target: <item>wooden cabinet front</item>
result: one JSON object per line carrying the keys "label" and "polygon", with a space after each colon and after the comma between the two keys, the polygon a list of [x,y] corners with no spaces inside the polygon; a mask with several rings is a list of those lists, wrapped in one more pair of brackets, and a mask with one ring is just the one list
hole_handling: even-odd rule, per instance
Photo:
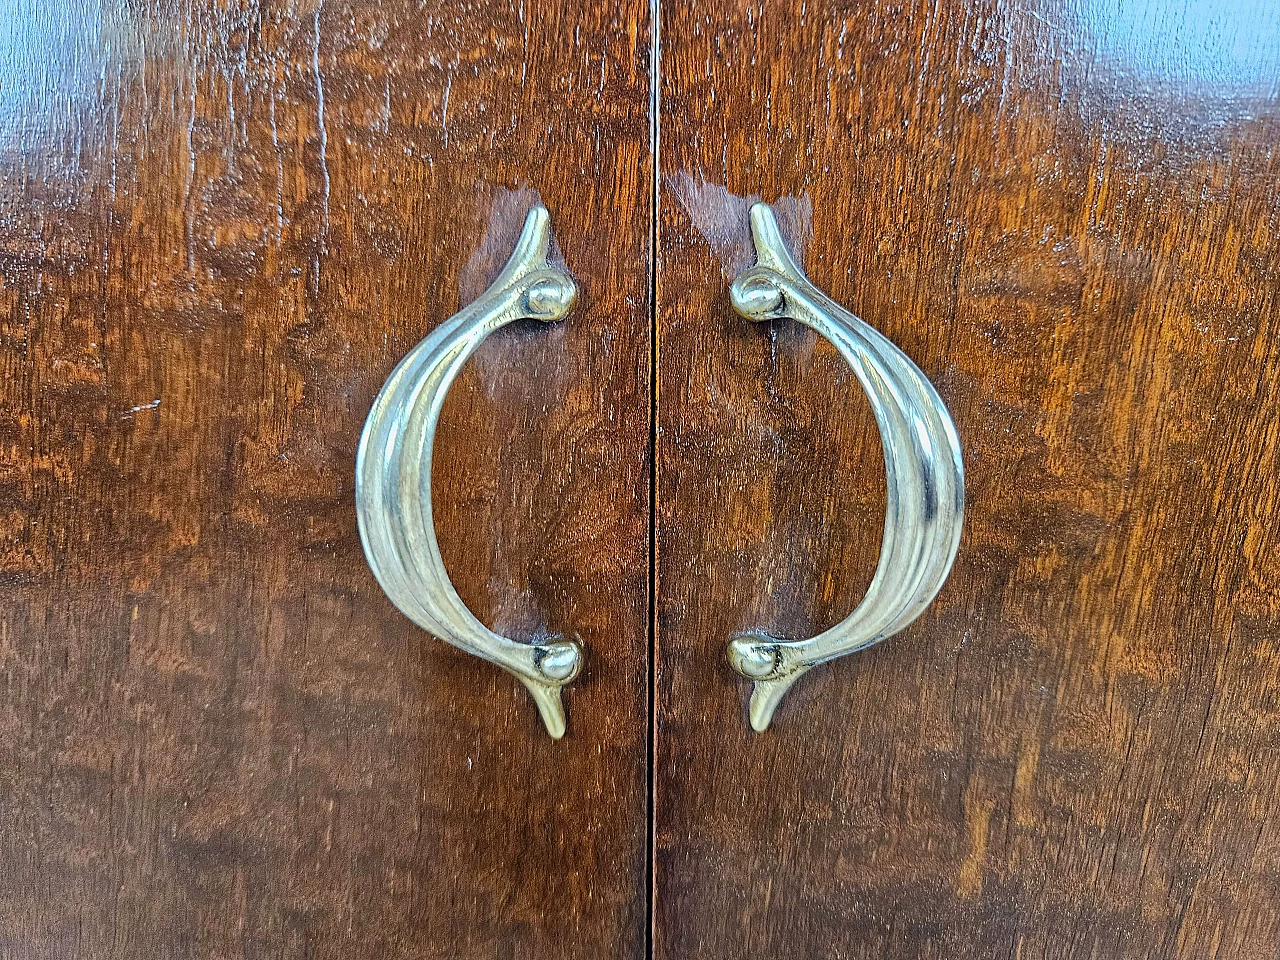
{"label": "wooden cabinet front", "polygon": [[[18,5],[3,113],[3,581],[0,640],[0,955],[13,960],[72,957],[643,957],[646,925],[650,149],[645,5],[329,3]],[[583,675],[567,694],[575,736],[556,744],[510,677],[427,636],[388,603],[362,557],[353,499],[355,448],[372,399],[399,357],[493,278],[535,197],[552,208],[559,254],[584,291],[574,314],[558,326],[517,325],[491,337],[448,396],[437,441],[435,499],[441,547],[460,594],[483,621],[520,636],[570,631],[591,651]]]}
{"label": "wooden cabinet front", "polygon": [[[1280,16],[1267,3],[723,2],[222,2],[44,5],[18,0],[0,48],[0,958],[118,958],[975,958],[1259,960],[1280,955],[1280,481]],[[866,591],[880,548],[886,498],[882,442],[854,372],[828,342],[795,323],[749,324],[730,307],[728,284],[754,261],[747,210],[766,200],[812,282],[893,340],[939,389],[961,438],[968,496],[963,540],[950,580],[920,619],[884,644],[815,669],[796,684],[764,734],[747,727],[748,683],[726,663],[726,644],[743,630],[806,637],[845,618]],[[461,597],[485,624],[515,639],[574,636],[586,650],[584,672],[565,689],[569,734],[554,742],[516,680],[416,628],[384,596],[362,553],[354,500],[355,448],[374,397],[399,358],[491,282],[538,201],[581,297],[561,324],[516,323],[489,338],[449,392],[436,439],[433,507],[444,560]]]}
{"label": "wooden cabinet front", "polygon": [[[1280,113],[1280,21],[1271,7],[1245,28],[1224,4],[1083,4],[1084,9],[963,1],[913,4],[715,3],[663,11],[658,272],[656,957],[1264,958],[1280,952],[1280,658],[1280,542],[1275,527],[1280,420]],[[753,735],[743,720],[747,684],[724,665],[724,643],[744,629],[804,637],[835,624],[859,602],[877,560],[884,506],[883,464],[874,423],[853,373],[827,342],[796,326],[754,327],[732,312],[725,285],[751,256],[744,209],[751,194],[774,201],[814,282],[897,342],[940,388],[964,442],[968,505],[964,539],[952,577],[934,605],[900,636],[800,679],[766,735]]]}

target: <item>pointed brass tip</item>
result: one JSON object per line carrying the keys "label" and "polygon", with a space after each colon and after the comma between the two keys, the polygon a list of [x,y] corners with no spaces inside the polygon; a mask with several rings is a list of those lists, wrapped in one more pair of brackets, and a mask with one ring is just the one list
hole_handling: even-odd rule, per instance
{"label": "pointed brass tip", "polygon": [[763,733],[768,729],[776,709],[794,682],[805,671],[799,670],[781,678],[754,682],[749,707],[749,724],[756,733]]}
{"label": "pointed brass tip", "polygon": [[769,260],[772,249],[782,241],[776,219],[770,205],[759,201],[750,207],[749,216],[752,236],[757,256],[757,263],[764,266]]}
{"label": "pointed brass tip", "polygon": [[[799,267],[793,259],[784,240],[776,217],[771,207],[764,202],[756,202],[750,209],[750,225],[757,258],[756,271],[769,271],[779,274],[791,281],[807,281]],[[772,311],[769,316],[775,316]]]}
{"label": "pointed brass tip", "polygon": [[764,733],[768,728],[780,697],[771,696],[766,684],[758,682],[753,684],[749,707],[749,722],[752,729],[758,733]]}
{"label": "pointed brass tip", "polygon": [[542,683],[527,679],[521,678],[523,684],[528,690],[536,704],[540,715],[549,735],[556,740],[562,739],[567,731],[567,721],[561,697],[561,685]]}
{"label": "pointed brass tip", "polygon": [[527,214],[523,231],[533,235],[544,232],[549,232],[550,218],[548,209],[541,202],[535,202]]}
{"label": "pointed brass tip", "polygon": [[505,286],[529,271],[545,265],[549,247],[551,231],[549,210],[540,203],[535,203],[526,216],[519,238],[502,272],[492,286],[497,287]]}
{"label": "pointed brass tip", "polygon": [[770,206],[762,201],[758,201],[751,206],[749,213],[752,230],[758,243],[763,231],[767,231],[771,226],[776,229],[776,219]]}

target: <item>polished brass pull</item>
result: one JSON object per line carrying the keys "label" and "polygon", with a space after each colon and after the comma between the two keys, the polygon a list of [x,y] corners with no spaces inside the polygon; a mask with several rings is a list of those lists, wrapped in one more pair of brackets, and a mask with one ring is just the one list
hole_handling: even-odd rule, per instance
{"label": "polished brass pull", "polygon": [[355,490],[358,522],[365,554],[376,578],[392,602],[419,626],[460,649],[501,666],[518,678],[533,696],[549,735],[558,740],[567,730],[560,689],[579,673],[583,652],[575,641],[559,638],[531,644],[513,641],[486,628],[463,603],[447,575],[436,538],[431,503],[431,470],[434,438],[446,393],[462,366],[490,333],[518,319],[531,318],[552,322],[567,316],[578,293],[572,277],[548,264],[549,213],[537,205],[528,215],[516,247],[496,281],[476,300],[436,328],[400,361],[384,384],[366,420],[357,453]]}
{"label": "polished brass pull", "polygon": [[735,671],[754,682],[748,718],[754,730],[764,731],[789,687],[812,667],[871,646],[901,630],[919,616],[939,592],[952,567],[961,536],[964,508],[964,486],[961,447],[953,421],[939,394],[915,364],[887,338],[816,289],[788,254],[770,207],[758,202],[749,213],[758,262],[733,282],[730,295],[736,312],[754,322],[789,318],[804,324],[828,339],[851,366],[870,401],[882,439],[887,481],[887,508],[880,558],[869,590],[852,614],[838,625],[808,640],[782,640],[757,633],[735,637],[729,644],[728,657]]}

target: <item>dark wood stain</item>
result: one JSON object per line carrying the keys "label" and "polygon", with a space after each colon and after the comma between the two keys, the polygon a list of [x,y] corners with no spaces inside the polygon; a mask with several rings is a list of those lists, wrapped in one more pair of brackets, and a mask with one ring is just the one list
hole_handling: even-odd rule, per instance
{"label": "dark wood stain", "polygon": [[[99,10],[14,8],[0,114],[0,957],[631,958],[1262,958],[1280,955],[1280,238],[1279,24],[1269,11],[1226,56],[1209,20],[1127,23],[1108,5],[966,0],[662,4],[657,303],[648,291],[654,216],[648,3],[326,0],[281,4],[123,0]],[[748,627],[800,636],[838,622],[859,600],[875,562],[884,502],[879,439],[852,374],[828,345],[796,327],[752,328],[729,310],[726,279],[748,262],[747,197],[775,200],[812,280],[900,343],[941,389],[964,439],[970,510],[956,571],[933,608],[898,638],[806,676],[763,736],[746,728],[746,686],[724,664],[724,643]],[[583,301],[564,325],[510,327],[489,341],[450,393],[437,444],[435,503],[444,554],[462,596],[484,621],[516,636],[576,632],[590,657],[567,696],[570,736],[553,744],[515,680],[425,635],[393,610],[367,570],[356,533],[351,470],[363,416],[395,360],[491,278],[534,199],[545,201]],[[647,663],[652,545],[656,661]],[[651,822],[645,760],[654,734]]]}
{"label": "dark wood stain", "polygon": [[[0,119],[0,954],[8,960],[51,957],[642,957],[645,949],[648,537],[650,150],[646,4],[330,2],[136,3],[16,14]],[[581,305],[562,326],[513,328],[494,336],[452,389],[439,430],[435,495],[442,550],[461,594],[481,619],[518,637],[573,630],[590,651],[584,675],[567,691],[570,736],[554,744],[514,679],[425,635],[394,610],[363,562],[351,489],[356,441],[374,395],[398,358],[493,276],[535,195],[548,205],[564,260],[583,286]]]}
{"label": "dark wood stain", "polygon": [[[1088,8],[978,1],[663,5],[658,289],[656,958],[1259,958],[1280,955],[1280,485],[1280,150],[1277,44],[1259,43],[1244,65],[1214,62],[1211,25],[1187,15],[1126,26]],[[894,339],[940,387],[964,440],[970,506],[958,564],[938,601],[914,626],[881,646],[813,672],[794,689],[765,736],[746,727],[746,686],[724,663],[725,642],[748,627],[804,636],[838,622],[862,597],[878,552],[884,499],[879,440],[854,378],[827,344],[793,327],[753,328],[730,310],[722,266],[741,267],[748,194],[786,203],[812,280]],[[1273,10],[1249,30],[1273,39],[1280,30]]]}

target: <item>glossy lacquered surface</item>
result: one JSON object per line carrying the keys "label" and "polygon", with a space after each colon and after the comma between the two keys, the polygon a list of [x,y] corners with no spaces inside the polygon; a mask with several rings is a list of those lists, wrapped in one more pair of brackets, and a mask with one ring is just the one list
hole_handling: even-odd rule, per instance
{"label": "glossy lacquered surface", "polygon": [[[1276,7],[1267,0],[958,0],[728,3],[106,2],[14,2],[5,7],[0,52],[0,953],[9,958],[697,958],[1252,959],[1280,954],[1280,486],[1280,175]],[[723,655],[732,635],[813,636],[853,610],[873,576],[885,513],[883,449],[855,376],[837,350],[797,323],[748,324],[733,310],[729,286],[753,261],[748,210],[765,199],[812,284],[891,338],[935,385],[963,440],[967,504],[961,553],[935,603],[891,641],[807,673],[761,735],[747,727],[748,689]],[[365,563],[357,531],[353,463],[363,421],[398,360],[491,283],[536,202],[553,214],[552,263],[567,267],[582,293],[573,313],[553,326],[520,321],[488,337],[448,391],[434,445],[432,505],[442,559],[460,598],[485,626],[520,643],[572,634],[589,654],[564,695],[571,729],[552,743],[515,678],[431,638],[393,607]]]}
{"label": "glossy lacquered surface", "polygon": [[[207,2],[19,2],[4,5],[0,60],[0,954],[8,960],[58,958],[641,958],[645,953],[648,492],[650,160],[647,5],[631,3]],[[443,561],[460,597],[484,625],[522,643],[571,632],[592,654],[564,696],[573,727],[553,743],[518,680],[425,634],[385,597],[361,553],[354,494],[356,446],[376,394],[400,358],[495,279],[536,201],[553,211],[552,263],[569,267],[583,295],[561,323],[518,322],[492,334],[458,375],[441,410],[434,450],[434,517]]]}
{"label": "glossy lacquered surface", "polygon": [[[660,960],[862,958],[1259,958],[1280,954],[1280,501],[1280,41],[1280,7],[1264,2],[796,2],[662,4],[658,312],[656,955]],[[866,593],[880,547],[885,481],[878,430],[847,361],[824,339],[794,323],[745,324],[731,305],[728,284],[753,262],[747,212],[754,196],[768,202],[812,284],[894,341],[937,387],[963,442],[967,518],[954,570],[931,607],[889,641],[811,671],[788,692],[764,735],[747,728],[747,687],[721,655],[726,638],[745,632],[805,638],[837,625]]]}

